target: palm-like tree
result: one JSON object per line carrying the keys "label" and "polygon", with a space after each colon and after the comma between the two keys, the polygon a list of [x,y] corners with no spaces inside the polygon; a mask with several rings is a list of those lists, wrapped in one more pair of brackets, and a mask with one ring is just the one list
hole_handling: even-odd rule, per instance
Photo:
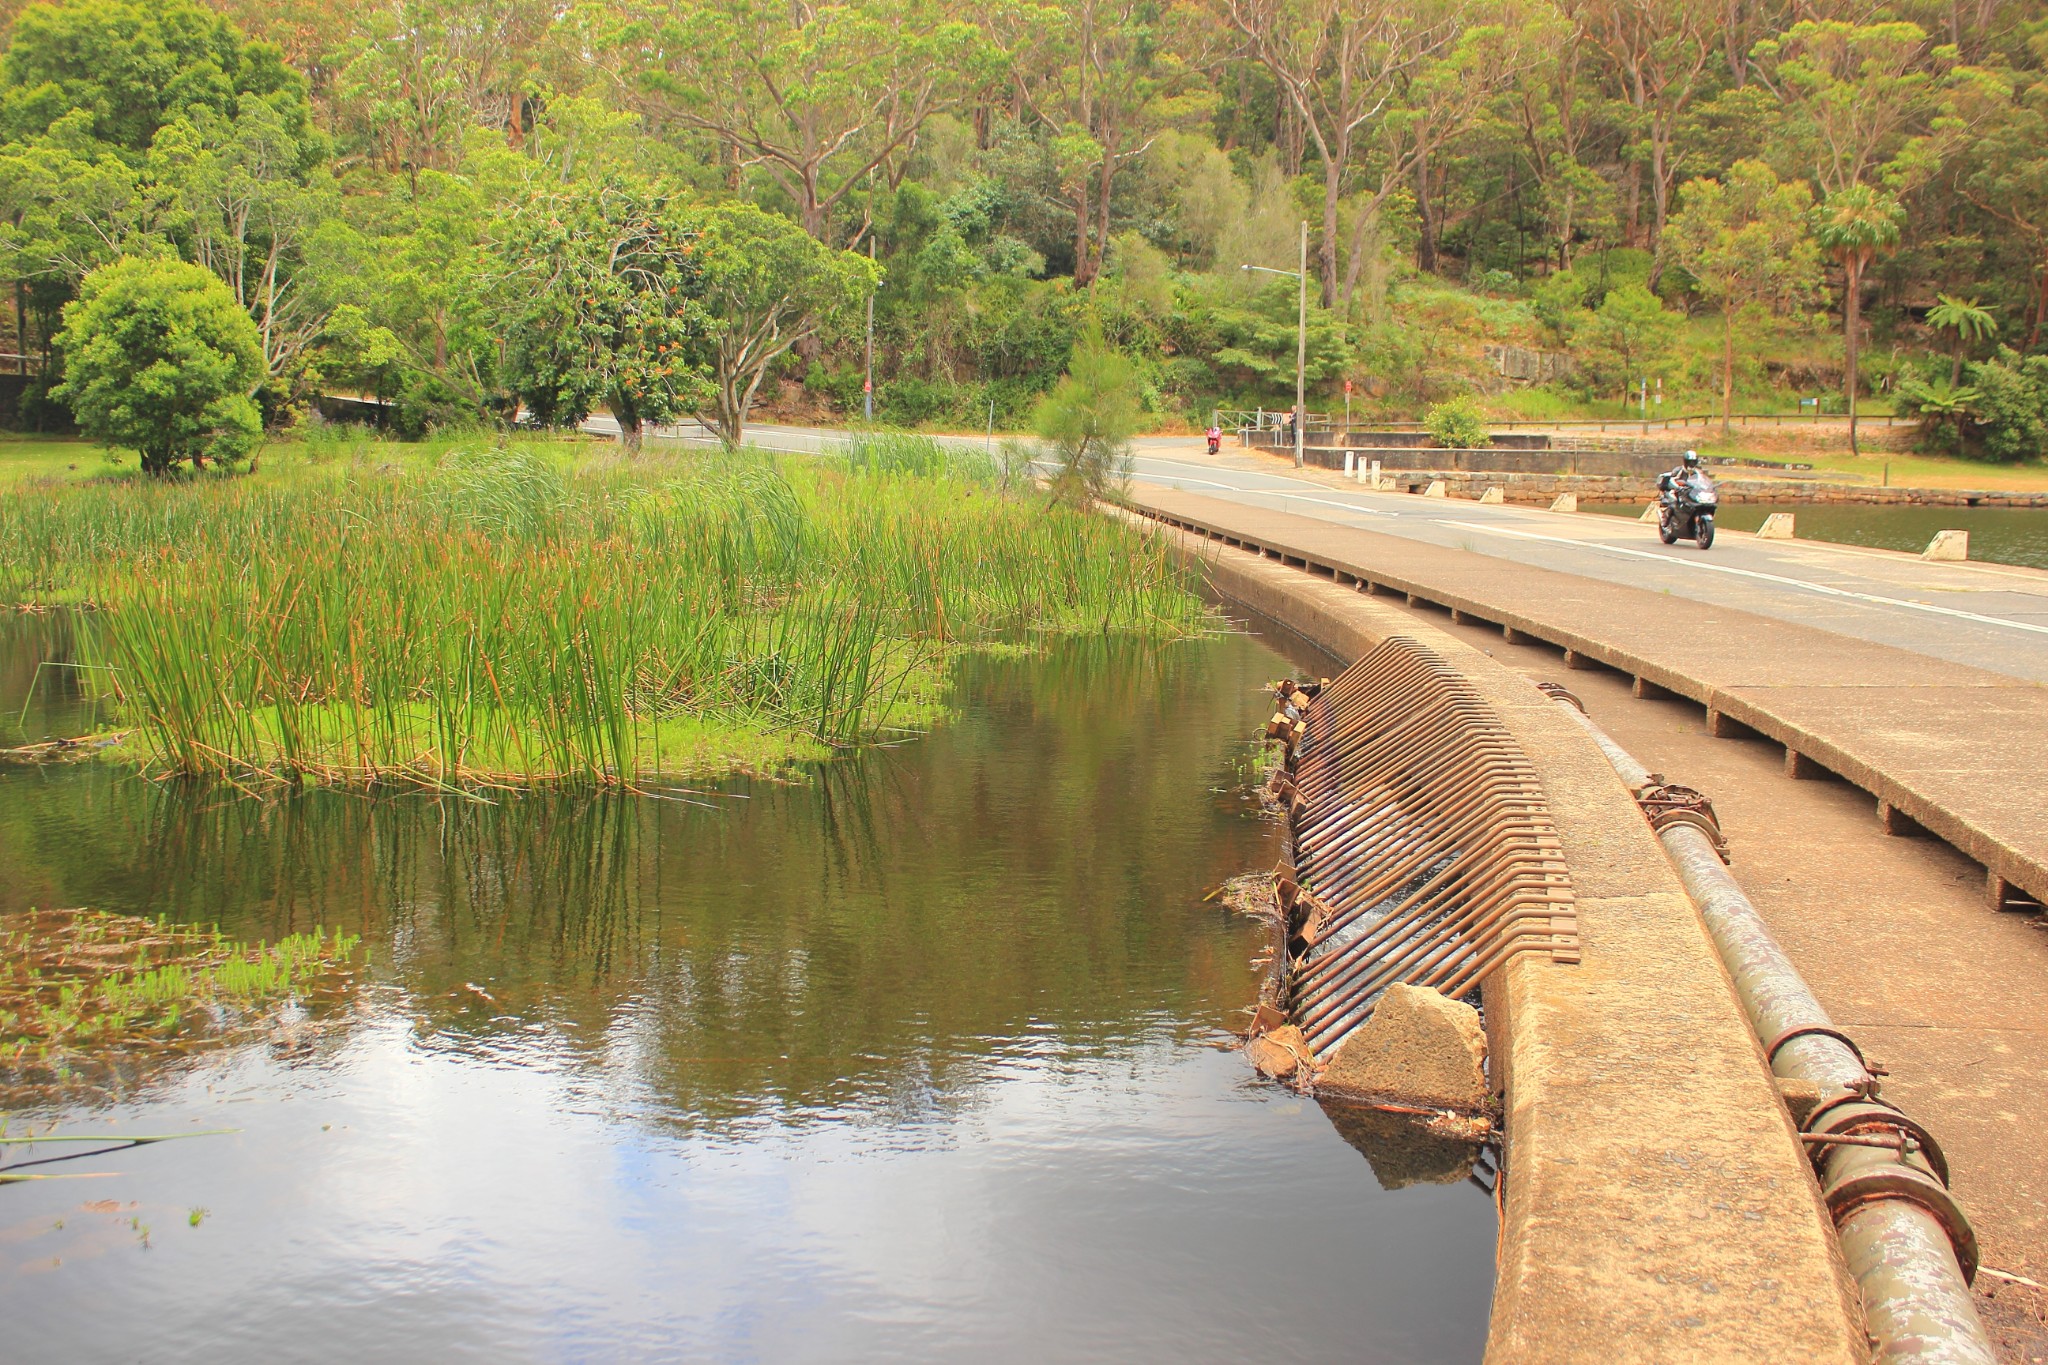
{"label": "palm-like tree", "polygon": [[1865,272],[1878,255],[1898,244],[1905,211],[1896,198],[1858,183],[1829,194],[1814,212],[1813,232],[1816,243],[1844,269],[1845,387],[1851,452],[1857,453],[1856,420],[1857,372],[1861,290]]}
{"label": "palm-like tree", "polygon": [[1927,313],[1926,322],[1938,330],[1952,330],[1957,334],[1950,385],[1951,389],[1959,386],[1966,350],[1970,343],[1986,339],[1996,334],[1998,326],[1990,308],[1978,304],[1974,297],[1965,299],[1946,294],[1937,295],[1937,304]]}

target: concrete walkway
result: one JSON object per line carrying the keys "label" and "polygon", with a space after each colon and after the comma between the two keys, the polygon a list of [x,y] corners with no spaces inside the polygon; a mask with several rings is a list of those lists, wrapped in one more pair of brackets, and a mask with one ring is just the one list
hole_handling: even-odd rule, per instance
{"label": "concrete walkway", "polygon": [[1566,648],[1572,661],[1603,664],[1631,675],[1646,693],[1665,691],[1703,704],[1717,733],[1756,732],[1786,747],[1787,770],[1797,775],[1839,774],[1875,796],[1893,831],[1930,830],[1987,868],[1986,898],[2019,892],[2048,902],[2048,808],[2033,799],[2048,773],[2048,692],[2025,680],[1738,610],[1550,570],[1505,566],[1490,557],[1194,494],[1140,487],[1133,503],[1151,514],[1306,562],[1344,581],[1358,579]]}
{"label": "concrete walkway", "polygon": [[[2025,1135],[2048,1131],[2048,1019],[2036,1005],[2048,976],[2048,919],[1990,912],[1980,904],[1978,867],[1936,840],[1883,838],[1873,829],[1867,800],[1847,783],[1786,778],[1780,751],[1765,742],[1714,739],[1691,702],[1636,699],[1626,674],[1565,671],[1557,649],[1535,643],[1507,644],[1496,629],[1450,622],[1442,610],[1417,607],[1409,614],[1460,639],[1533,681],[1562,681],[1579,696],[1596,722],[1648,767],[1710,794],[1733,851],[1733,871],[1834,1020],[1890,1070],[1884,1093],[1933,1127],[1951,1163],[1954,1190],[1973,1218],[1986,1266],[2048,1284],[2048,1149]],[[1979,1311],[2006,1361],[2026,1365],[2048,1358],[2048,1295],[1986,1273],[1977,1280]]]}

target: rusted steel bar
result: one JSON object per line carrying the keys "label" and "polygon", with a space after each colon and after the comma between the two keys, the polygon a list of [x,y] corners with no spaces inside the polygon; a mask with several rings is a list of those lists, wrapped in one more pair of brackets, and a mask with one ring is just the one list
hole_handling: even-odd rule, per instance
{"label": "rusted steel bar", "polygon": [[1279,685],[1270,733],[1288,746],[1284,772],[1273,784],[1290,815],[1288,994],[1296,1022],[1317,1052],[1328,1052],[1368,1017],[1380,993],[1398,981],[1463,995],[1517,953],[1548,950],[1555,961],[1576,962],[1578,951],[1569,880],[1533,769],[1475,689],[1425,645],[1400,636],[1382,643],[1333,682]]}
{"label": "rusted steel bar", "polygon": [[[1995,1359],[1968,1286],[1976,1271],[1977,1244],[1967,1217],[1947,1189],[1947,1164],[1936,1141],[1920,1124],[1878,1097],[1880,1083],[1853,1040],[1836,1028],[1724,864],[1725,845],[1710,821],[1658,819],[1668,801],[1645,810],[1721,954],[1774,1074],[1815,1084],[1820,1098],[1799,1124],[1813,1153],[1824,1201],[1836,1224],[1846,1260],[1860,1288],[1877,1361],[1916,1365],[1990,1365]],[[1670,790],[1584,715],[1559,699],[1597,742],[1618,774],[1638,793]]]}

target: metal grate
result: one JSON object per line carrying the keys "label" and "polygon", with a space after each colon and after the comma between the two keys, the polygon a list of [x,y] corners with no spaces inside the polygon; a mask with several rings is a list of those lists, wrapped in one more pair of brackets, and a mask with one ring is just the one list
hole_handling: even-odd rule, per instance
{"label": "metal grate", "polygon": [[1368,1018],[1379,995],[1395,982],[1424,986],[1461,998],[1517,952],[1542,951],[1559,963],[1579,961],[1570,878],[1535,775],[1523,752],[1469,683],[1423,643],[1392,636],[1333,681],[1309,687],[1280,684],[1280,708],[1267,732],[1287,745],[1286,760],[1274,783],[1290,814],[1291,861],[1278,878],[1290,933],[1287,992],[1293,1018],[1317,1054],[1326,1054]]}

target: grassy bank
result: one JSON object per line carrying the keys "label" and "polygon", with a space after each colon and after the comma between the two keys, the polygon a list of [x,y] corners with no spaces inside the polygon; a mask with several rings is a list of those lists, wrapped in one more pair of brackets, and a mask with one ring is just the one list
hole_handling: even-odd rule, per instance
{"label": "grassy bank", "polygon": [[944,706],[947,656],[959,648],[1019,645],[1050,631],[1178,636],[1206,629],[1210,616],[1162,550],[1111,521],[998,490],[989,471],[912,446],[877,445],[859,462],[713,454],[652,455],[629,462],[582,443],[474,444],[318,452],[265,465],[263,474],[156,486],[121,479],[41,485],[0,496],[0,601],[90,601],[79,634],[91,685],[110,691],[155,769],[236,780],[526,785],[562,782],[610,785],[769,767],[926,725]]}

